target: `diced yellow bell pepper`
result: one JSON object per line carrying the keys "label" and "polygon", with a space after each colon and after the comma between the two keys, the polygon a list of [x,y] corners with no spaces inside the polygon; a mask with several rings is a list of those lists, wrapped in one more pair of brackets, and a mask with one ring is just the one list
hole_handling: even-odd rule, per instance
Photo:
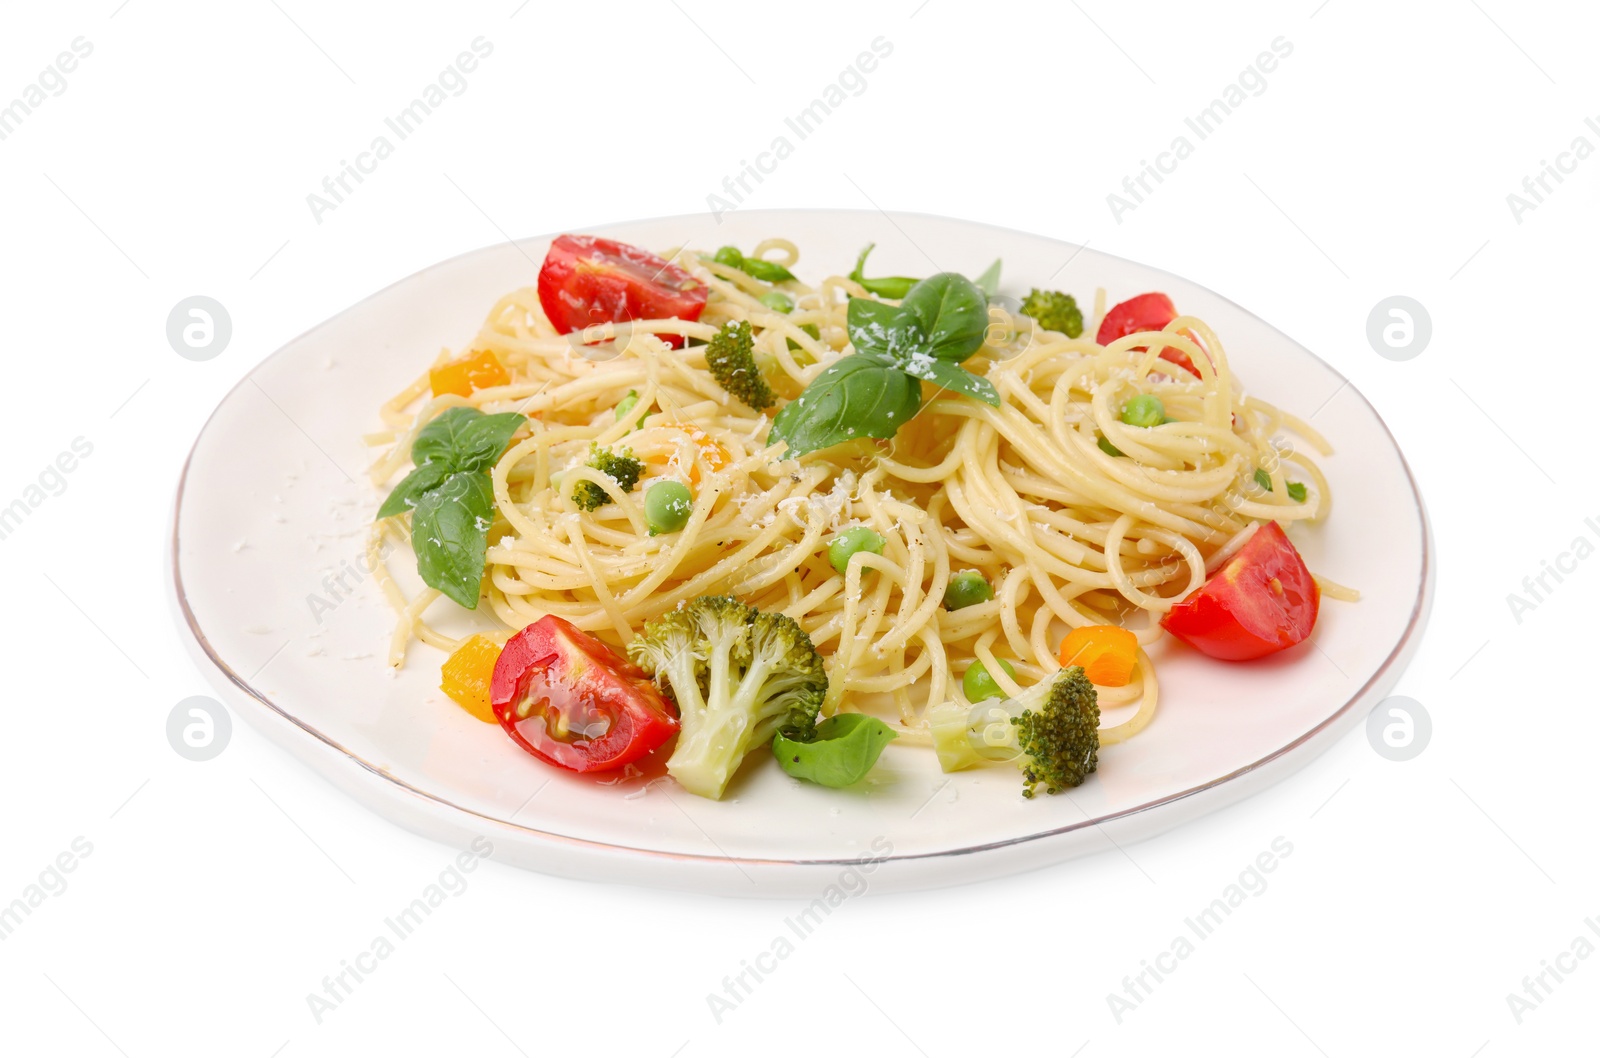
{"label": "diced yellow bell pepper", "polygon": [[691,481],[698,484],[701,475],[699,462],[703,461],[713,472],[720,470],[731,462],[730,453],[703,429],[691,423],[677,422],[667,422],[660,425],[685,432],[695,444],[701,459],[689,468]]}
{"label": "diced yellow bell pepper", "polygon": [[497,356],[490,349],[469,353],[430,370],[430,384],[435,397],[448,393],[468,398],[476,390],[506,385],[510,382],[510,376]]}
{"label": "diced yellow bell pepper", "polygon": [[475,718],[493,724],[498,722],[491,705],[491,685],[494,669],[502,648],[486,636],[475,634],[467,639],[443,664],[441,690]]}
{"label": "diced yellow bell pepper", "polygon": [[1092,625],[1072,629],[1060,646],[1059,661],[1064,667],[1081,666],[1091,683],[1106,687],[1122,687],[1129,683],[1137,663],[1139,646],[1135,634],[1118,626]]}

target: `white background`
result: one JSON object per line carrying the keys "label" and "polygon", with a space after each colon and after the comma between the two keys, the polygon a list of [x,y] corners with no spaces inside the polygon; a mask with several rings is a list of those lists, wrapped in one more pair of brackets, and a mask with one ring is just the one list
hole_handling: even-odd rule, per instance
{"label": "white background", "polygon": [[[78,436],[94,451],[0,548],[8,615],[0,903],[10,902],[81,835],[94,850],[0,947],[6,1051],[92,1055],[434,1053],[790,1054],[1169,1053],[1524,1055],[1590,1052],[1600,958],[1586,960],[1518,1024],[1505,999],[1600,916],[1594,834],[1593,595],[1600,561],[1586,561],[1518,623],[1505,598],[1597,521],[1590,372],[1598,161],[1586,160],[1518,223],[1506,198],[1600,117],[1594,15],[1574,5],[1339,0],[1221,5],[956,3],[741,5],[704,0],[637,4],[316,5],[297,0],[104,2],[14,7],[0,36],[0,104],[17,94],[80,35],[94,51],[0,146],[6,393],[0,504],[11,502]],[[1423,647],[1398,686],[1432,713],[1433,741],[1406,764],[1380,758],[1360,729],[1271,791],[1164,837],[1008,880],[952,890],[851,900],[719,1025],[705,998],[770,943],[797,906],[573,883],[488,864],[320,1025],[306,1002],[455,856],[368,814],[240,723],[221,757],[195,764],[172,752],[163,725],[177,700],[209,689],[182,651],[166,605],[162,548],[180,459],[216,400],[266,354],[329,315],[426,264],[488,242],[638,217],[695,212],[879,35],[895,49],[852,97],[747,199],[751,207],[874,206],[961,216],[1090,244],[1194,278],[1256,311],[1343,371],[1384,413],[1424,486],[1437,539],[1439,597]],[[480,35],[494,54],[336,210],[315,221],[305,199]],[[1269,883],[1119,1024],[1106,1001],[1280,835],[1294,846]],[[1106,201],[1280,35],[1294,50],[1240,108],[1120,224]],[[163,333],[171,306],[194,293],[219,298],[234,319],[231,346],[206,364],[178,358]],[[1369,309],[1392,293],[1418,298],[1434,320],[1431,345],[1408,363],[1379,358],[1364,337]]]}

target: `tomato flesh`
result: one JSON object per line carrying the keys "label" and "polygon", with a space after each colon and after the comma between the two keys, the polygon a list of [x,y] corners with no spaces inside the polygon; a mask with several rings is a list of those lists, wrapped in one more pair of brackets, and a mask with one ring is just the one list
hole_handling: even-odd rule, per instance
{"label": "tomato flesh", "polygon": [[[610,239],[581,235],[563,235],[555,239],[539,273],[537,288],[542,309],[558,333],[569,334],[597,324],[641,320],[675,318],[690,321],[698,320],[706,305],[708,288],[683,269],[646,250]],[[683,336],[662,334],[660,338],[674,348],[682,347]]]}
{"label": "tomato flesh", "polygon": [[[1163,293],[1154,292],[1139,295],[1118,304],[1108,311],[1100,326],[1096,341],[1103,346],[1132,333],[1161,330],[1177,317],[1178,313],[1171,299]],[[1200,376],[1189,356],[1184,352],[1169,347],[1163,350],[1159,357],[1183,368],[1196,378]]]}
{"label": "tomato flesh", "polygon": [[1319,589],[1301,557],[1277,522],[1267,522],[1257,530],[1243,548],[1214,573],[1199,590],[1167,613],[1160,623],[1167,631],[1211,657],[1230,661],[1251,660],[1294,646],[1308,637],[1316,623],[1320,600]]}
{"label": "tomato flesh", "polygon": [[594,772],[618,769],[655,751],[678,730],[675,707],[662,696],[648,675],[605,644],[558,617],[548,614],[507,641],[495,666],[490,689],[491,704],[499,724],[521,748],[545,762],[579,772]]}

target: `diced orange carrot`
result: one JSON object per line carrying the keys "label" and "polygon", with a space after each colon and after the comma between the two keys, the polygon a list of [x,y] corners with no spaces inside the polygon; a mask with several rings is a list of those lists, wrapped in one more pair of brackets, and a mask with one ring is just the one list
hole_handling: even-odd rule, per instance
{"label": "diced orange carrot", "polygon": [[474,717],[487,723],[498,723],[490,702],[491,682],[496,662],[501,652],[501,647],[486,636],[475,634],[467,639],[443,664],[441,690]]}
{"label": "diced orange carrot", "polygon": [[685,432],[693,440],[699,451],[700,459],[690,469],[691,482],[698,483],[700,479],[700,469],[699,462],[703,461],[712,471],[719,471],[731,461],[731,457],[727,450],[707,434],[705,430],[691,423],[669,422],[660,425]]}
{"label": "diced orange carrot", "polygon": [[487,349],[469,353],[430,370],[430,384],[435,397],[448,393],[468,398],[476,390],[506,385],[510,382],[509,374],[495,353]]}
{"label": "diced orange carrot", "polygon": [[1059,653],[1059,660],[1063,667],[1078,665],[1083,667],[1086,675],[1093,684],[1108,687],[1122,687],[1130,681],[1137,662],[1138,648],[1137,637],[1130,631],[1114,625],[1093,625],[1073,629],[1062,642]]}

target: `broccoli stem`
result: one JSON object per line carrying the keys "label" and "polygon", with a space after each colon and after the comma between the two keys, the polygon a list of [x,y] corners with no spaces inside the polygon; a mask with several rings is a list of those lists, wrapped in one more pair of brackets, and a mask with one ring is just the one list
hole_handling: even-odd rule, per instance
{"label": "broccoli stem", "polygon": [[959,702],[948,702],[930,712],[930,727],[942,771],[950,772],[988,764],[1014,761],[1022,755],[1016,728],[1011,719],[1021,715],[1025,707],[1018,699],[990,699],[972,706]]}
{"label": "broccoli stem", "polygon": [[1080,666],[1072,666],[1024,691],[1017,699],[990,700],[971,707],[959,702],[944,702],[929,711],[929,728],[942,769],[949,772],[994,760],[1012,760],[1024,773],[1024,797],[1032,797],[1039,785],[1052,794],[1080,784],[1098,767],[1100,713],[1095,689]]}

